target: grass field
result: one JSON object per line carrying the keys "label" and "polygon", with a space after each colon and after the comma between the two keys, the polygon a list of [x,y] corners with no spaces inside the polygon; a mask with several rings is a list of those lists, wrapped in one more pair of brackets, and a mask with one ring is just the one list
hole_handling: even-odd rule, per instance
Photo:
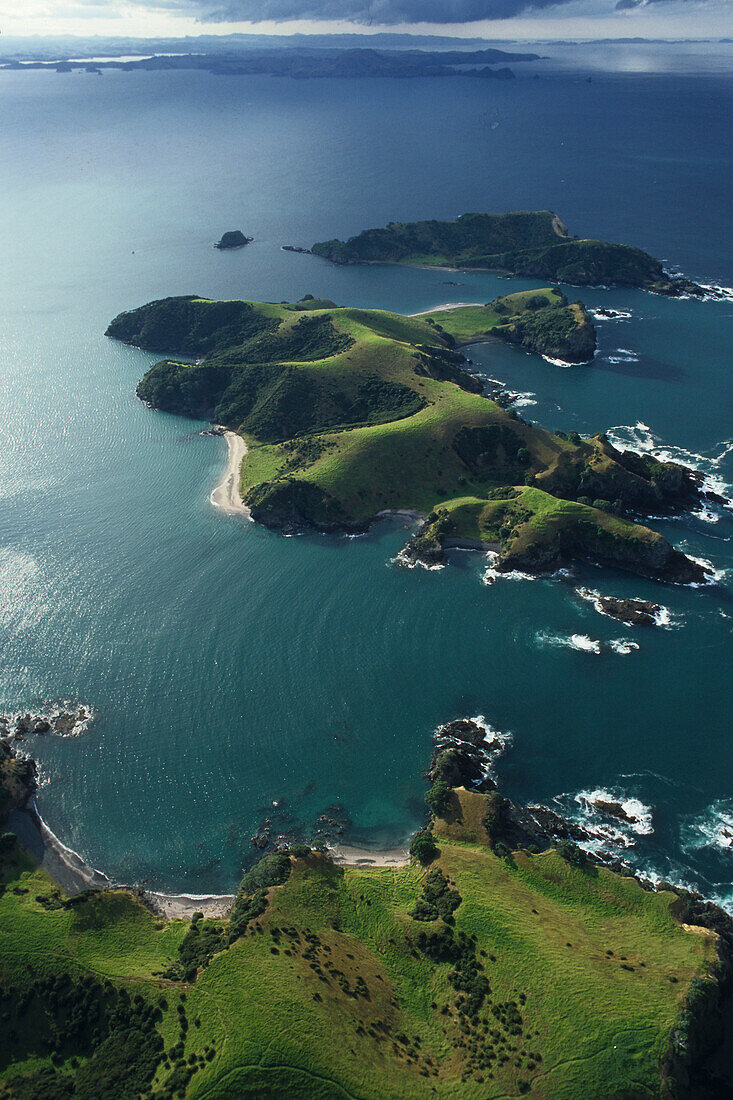
{"label": "grass field", "polygon": [[[131,895],[109,891],[64,908],[46,875],[19,854],[5,859],[0,900],[0,987],[32,990],[46,979],[108,982],[110,990],[126,989],[140,1008],[157,1006],[156,1030],[164,1044],[143,1095],[231,1099],[246,1097],[400,1100],[427,1096],[481,1098],[529,1095],[561,1098],[662,1096],[660,1066],[691,979],[707,970],[715,956],[713,936],[679,926],[669,912],[673,894],[645,892],[637,882],[592,866],[574,867],[553,851],[500,858],[489,849],[481,823],[492,796],[458,792],[457,813],[435,827],[440,852],[430,871],[439,869],[461,898],[451,923],[413,919],[411,913],[426,884],[426,872],[417,862],[399,869],[342,869],[317,854],[294,859],[287,882],[268,890],[268,907],[231,946],[215,955],[192,983],[166,978],[189,923],[159,920]],[[94,1038],[87,1035],[54,1053],[48,1003],[37,993],[23,1019],[5,1000],[0,1062],[0,1097],[69,1095],[51,1086],[67,1077],[83,1081],[97,1057]],[[455,956],[444,960],[431,938],[442,929],[448,933]],[[132,1097],[122,1075],[110,1097]]]}

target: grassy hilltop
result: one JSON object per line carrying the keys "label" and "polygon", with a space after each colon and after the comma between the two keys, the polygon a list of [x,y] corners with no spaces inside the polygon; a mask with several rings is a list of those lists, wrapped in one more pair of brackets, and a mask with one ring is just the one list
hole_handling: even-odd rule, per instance
{"label": "grassy hilltop", "polygon": [[311,250],[313,254],[337,263],[385,262],[495,270],[521,276],[579,285],[599,286],[616,285],[637,287],[665,295],[704,294],[703,289],[688,280],[667,275],[660,262],[638,248],[569,236],[565,226],[552,211],[529,212],[521,211],[503,214],[465,214],[453,221],[392,222],[386,228],[366,230],[346,241],[335,239],[314,244]]}
{"label": "grassy hilltop", "polygon": [[[528,568],[543,568],[571,555],[606,561],[649,576],[679,581],[702,580],[702,570],[655,533],[623,515],[692,506],[699,501],[698,481],[681,466],[615,450],[602,435],[585,440],[531,426],[484,395],[481,381],[466,372],[456,345],[495,335],[536,348],[573,350],[594,336],[583,307],[550,290],[509,296],[488,304],[411,318],[384,311],[341,308],[324,301],[279,304],[168,298],[120,315],[108,326],[108,335],[151,351],[174,353],[196,360],[167,359],[151,367],[138,386],[138,395],[156,408],[215,421],[243,434],[250,448],[241,470],[241,490],[254,519],[274,528],[352,529],[362,527],[385,509],[413,509],[439,520],[439,545],[453,537],[487,538]],[[502,500],[500,523],[484,522]]]}
{"label": "grassy hilltop", "polygon": [[591,865],[578,866],[559,851],[492,850],[488,824],[498,796],[458,790],[444,819],[433,824],[438,853],[426,869],[416,862],[399,869],[343,869],[304,848],[270,855],[245,876],[230,919],[163,920],[130,893],[112,890],[65,899],[33,861],[4,839],[0,856],[0,1096],[9,1100],[134,1100],[138,1097],[267,1100],[406,1100],[428,1096],[485,1100],[491,1097],[660,1097],[668,1094],[664,1079],[698,1044],[699,1006],[717,1004],[717,983],[706,978],[716,959],[716,936],[677,922],[680,900],[671,891],[646,892],[636,881]]}

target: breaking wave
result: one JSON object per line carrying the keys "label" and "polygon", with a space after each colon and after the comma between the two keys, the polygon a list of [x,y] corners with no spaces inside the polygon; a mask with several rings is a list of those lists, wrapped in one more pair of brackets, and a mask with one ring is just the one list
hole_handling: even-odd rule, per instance
{"label": "breaking wave", "polygon": [[587,635],[580,634],[564,635],[554,634],[544,631],[540,631],[535,636],[538,644],[542,647],[553,647],[570,648],[578,651],[600,655],[601,651],[601,642],[591,638]]}
{"label": "breaking wave", "polygon": [[733,851],[733,799],[715,801],[701,814],[686,820],[681,827],[681,847],[687,853],[707,848],[719,851]]}
{"label": "breaking wave", "polygon": [[609,310],[600,307],[588,311],[594,320],[602,322],[607,321],[617,321],[628,320],[633,316],[631,310]]}
{"label": "breaking wave", "polygon": [[609,642],[609,646],[612,651],[621,655],[628,655],[640,648],[638,643],[629,639],[616,639]]}
{"label": "breaking wave", "polygon": [[565,816],[586,831],[591,841],[581,841],[578,846],[597,853],[608,847],[629,849],[634,847],[638,836],[647,836],[653,833],[653,811],[651,807],[627,792],[614,788],[599,788],[591,790],[582,790],[573,795],[558,796],[555,800],[561,807]]}

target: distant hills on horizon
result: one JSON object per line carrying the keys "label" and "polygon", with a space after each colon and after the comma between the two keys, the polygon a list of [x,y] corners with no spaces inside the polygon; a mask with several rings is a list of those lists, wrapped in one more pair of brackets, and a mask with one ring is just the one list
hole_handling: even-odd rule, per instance
{"label": "distant hills on horizon", "polygon": [[679,45],[709,42],[730,43],[731,38],[669,39],[649,39],[641,37],[609,38],[586,40],[561,38],[555,39],[491,39],[381,32],[377,33],[311,34],[296,33],[288,35],[245,34],[217,35],[208,34],[158,38],[59,35],[53,36],[1,36],[0,41],[0,60],[56,61],[69,60],[77,56],[109,57],[110,61],[122,55],[174,53],[188,54],[231,55],[266,49],[271,51],[358,50],[430,51],[439,52],[496,49],[497,53],[514,52],[510,47],[611,44],[670,44]]}

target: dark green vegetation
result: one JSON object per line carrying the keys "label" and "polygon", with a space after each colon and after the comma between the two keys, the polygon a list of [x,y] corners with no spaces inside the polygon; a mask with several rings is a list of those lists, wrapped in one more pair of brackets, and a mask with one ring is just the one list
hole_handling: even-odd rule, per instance
{"label": "dark green vegetation", "polygon": [[311,252],[336,263],[389,262],[496,270],[518,276],[589,286],[617,285],[638,287],[666,295],[703,294],[703,289],[688,280],[667,275],[661,263],[638,248],[569,236],[566,227],[552,211],[528,212],[520,211],[506,214],[464,214],[453,222],[429,221],[389,224],[386,228],[367,230],[345,242],[337,239],[313,244]]}
{"label": "dark green vegetation", "polygon": [[108,335],[151,351],[170,350],[197,362],[169,358],[151,367],[138,386],[138,395],[156,408],[215,421],[244,434],[249,449],[241,471],[241,491],[254,519],[275,528],[363,529],[380,511],[412,508],[430,517],[408,552],[423,558],[438,555],[453,539],[497,546],[502,552],[498,568],[548,568],[573,555],[609,563],[649,576],[683,582],[703,579],[704,571],[657,534],[621,515],[693,507],[700,501],[699,476],[678,465],[615,450],[602,435],[586,440],[533,427],[483,395],[481,382],[464,370],[466,360],[454,346],[495,333],[531,344],[568,340],[587,325],[582,306],[568,306],[561,294],[548,290],[509,296],[488,305],[447,311],[431,317],[406,317],[382,311],[342,308],[308,298],[294,304],[218,302],[190,297],[165,299],[121,315],[108,326]]}
{"label": "dark green vegetation", "polygon": [[662,1096],[678,1050],[699,1044],[699,1024],[717,1013],[716,941],[712,933],[681,927],[672,912],[692,918],[673,892],[648,893],[634,880],[591,865],[579,866],[556,852],[504,851],[486,825],[498,817],[499,796],[457,790],[444,819],[434,821],[427,871],[416,862],[399,869],[343,869],[311,851],[269,856],[245,876],[230,919],[164,922],[132,895],[116,890],[64,898],[40,869],[13,845],[3,847],[0,868],[0,1096],[9,1100],[54,1100],[71,1096],[123,1100],[143,1097],[270,1098],[400,1100],[427,1096],[481,1098],[529,1094],[539,1097]]}

